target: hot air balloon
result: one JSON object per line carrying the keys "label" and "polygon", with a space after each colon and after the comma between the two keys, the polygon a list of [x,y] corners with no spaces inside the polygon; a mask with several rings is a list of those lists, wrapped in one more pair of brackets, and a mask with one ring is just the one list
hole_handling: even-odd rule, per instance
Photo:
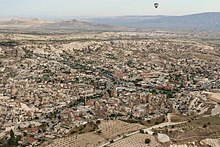
{"label": "hot air balloon", "polygon": [[154,3],[155,8],[158,8],[159,7],[159,3],[155,2],[157,3]]}

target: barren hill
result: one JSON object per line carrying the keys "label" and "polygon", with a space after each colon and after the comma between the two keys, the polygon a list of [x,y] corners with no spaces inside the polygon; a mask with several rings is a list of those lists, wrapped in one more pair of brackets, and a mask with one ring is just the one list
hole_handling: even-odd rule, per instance
{"label": "barren hill", "polygon": [[32,30],[30,31],[37,30],[83,30],[104,31],[113,31],[126,30],[129,28],[124,27],[107,25],[103,24],[98,24],[81,21],[75,20],[76,19],[70,20],[63,20],[55,21],[43,20],[36,18],[34,19],[13,19],[5,21],[0,21],[0,29],[4,29],[9,30],[13,29],[20,30]]}

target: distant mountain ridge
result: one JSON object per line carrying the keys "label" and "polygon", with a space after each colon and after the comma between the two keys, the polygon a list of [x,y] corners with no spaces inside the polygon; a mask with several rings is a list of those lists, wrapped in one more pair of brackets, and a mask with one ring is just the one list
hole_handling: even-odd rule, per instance
{"label": "distant mountain ridge", "polygon": [[44,20],[36,18],[32,19],[18,19],[4,20],[0,20],[0,29],[4,30],[20,30],[37,31],[41,30],[58,31],[76,31],[74,30],[81,31],[130,31],[138,29],[139,30],[151,29],[168,30],[198,30],[198,31],[202,30],[220,31],[220,12],[209,12],[203,13],[188,15],[180,16],[165,16],[161,15],[151,16],[122,16],[112,17],[94,18],[79,20],[71,19],[73,20]]}
{"label": "distant mountain ridge", "polygon": [[128,27],[142,29],[162,29],[181,30],[179,29],[186,30],[190,30],[194,29],[203,30],[220,30],[220,12],[209,12],[205,13],[202,13],[189,15],[179,16],[161,16],[163,15],[155,16],[121,16],[115,17],[101,18],[97,18],[87,19],[87,21],[94,23],[123,26]]}
{"label": "distant mountain ridge", "polygon": [[70,20],[63,20],[55,21],[43,20],[36,18],[34,19],[13,19],[5,21],[0,21],[0,29],[5,29],[28,30],[57,30],[86,30],[97,31],[101,30],[106,31],[115,31],[126,30],[129,29],[125,27],[106,25],[108,24],[98,24],[87,22],[75,20],[76,19]]}

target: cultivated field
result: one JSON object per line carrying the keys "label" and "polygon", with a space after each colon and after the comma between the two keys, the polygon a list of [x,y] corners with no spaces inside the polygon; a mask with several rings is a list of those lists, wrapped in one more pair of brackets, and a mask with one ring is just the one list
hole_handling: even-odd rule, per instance
{"label": "cultivated field", "polygon": [[[161,147],[162,145],[157,142],[155,138],[156,137],[150,136],[152,135],[138,133],[138,134],[133,135],[129,137],[128,137],[116,142],[109,145],[111,147]],[[148,138],[152,141],[148,144],[145,143],[145,139],[146,139]]]}
{"label": "cultivated field", "polygon": [[52,144],[51,144],[46,147],[92,147],[100,145],[102,143],[107,142],[108,139],[112,139],[117,138],[117,137],[122,135],[127,134],[130,132],[136,131],[142,129],[140,128],[144,128],[144,126],[137,124],[131,124],[117,120],[111,120],[107,121],[101,121],[99,128],[102,132],[99,136],[96,132],[91,132],[77,135],[75,134],[68,137],[57,139],[54,140]]}
{"label": "cultivated field", "polygon": [[80,134],[76,136],[77,135],[72,135],[68,137],[58,139],[54,140],[54,142],[46,147],[91,147],[98,146],[99,143],[105,141],[103,140],[105,139],[100,136],[94,133],[91,132],[89,133]]}
{"label": "cultivated field", "polygon": [[99,127],[102,131],[101,136],[107,139],[111,139],[119,136],[120,135],[128,134],[130,132],[136,131],[146,127],[142,126],[144,125],[136,124],[131,124],[117,120],[112,120],[114,121],[102,121]]}

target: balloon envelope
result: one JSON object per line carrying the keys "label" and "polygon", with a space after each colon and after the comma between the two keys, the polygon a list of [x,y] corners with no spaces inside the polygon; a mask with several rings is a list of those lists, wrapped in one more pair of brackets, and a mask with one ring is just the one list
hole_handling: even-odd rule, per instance
{"label": "balloon envelope", "polygon": [[159,4],[160,3],[154,3],[155,8],[158,8]]}

